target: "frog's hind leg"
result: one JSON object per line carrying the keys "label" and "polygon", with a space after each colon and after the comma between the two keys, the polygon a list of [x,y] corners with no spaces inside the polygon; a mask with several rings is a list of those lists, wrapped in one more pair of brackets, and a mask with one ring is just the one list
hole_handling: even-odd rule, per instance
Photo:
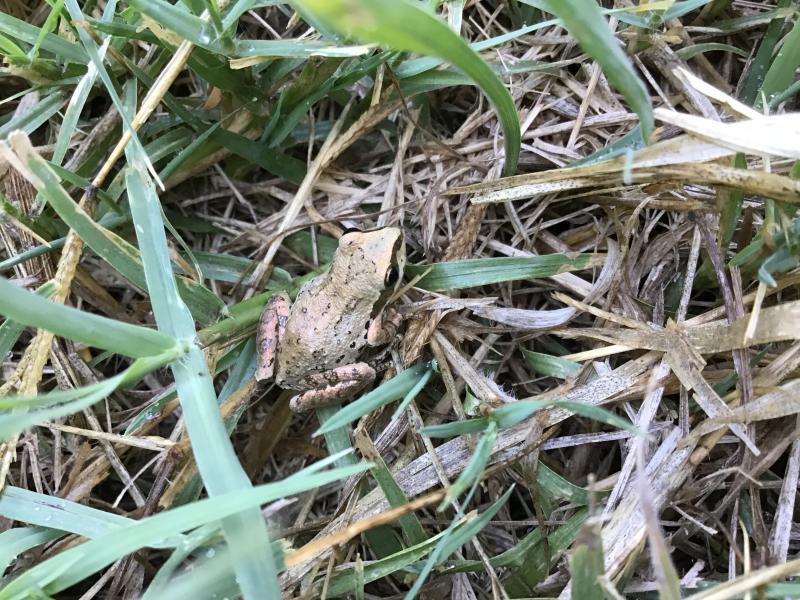
{"label": "frog's hind leg", "polygon": [[338,367],[322,373],[311,374],[301,380],[298,386],[309,390],[295,397],[290,402],[290,409],[295,412],[300,413],[306,412],[314,408],[351,398],[374,381],[376,374],[375,369],[364,362]]}
{"label": "frog's hind leg", "polygon": [[278,346],[284,335],[290,311],[291,304],[288,294],[284,292],[274,294],[267,303],[260,319],[257,332],[257,349],[259,360],[255,376],[256,380],[260,381],[272,378],[274,373]]}

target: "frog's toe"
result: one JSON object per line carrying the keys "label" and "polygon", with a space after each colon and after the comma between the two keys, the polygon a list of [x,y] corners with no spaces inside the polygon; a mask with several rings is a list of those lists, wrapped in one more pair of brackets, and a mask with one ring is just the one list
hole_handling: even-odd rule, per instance
{"label": "frog's toe", "polygon": [[321,373],[311,376],[316,384],[325,381],[322,386],[315,389],[311,389],[291,399],[290,408],[293,412],[303,413],[315,408],[347,400],[351,398],[374,381],[376,374],[374,369],[364,363],[341,367],[325,373]]}

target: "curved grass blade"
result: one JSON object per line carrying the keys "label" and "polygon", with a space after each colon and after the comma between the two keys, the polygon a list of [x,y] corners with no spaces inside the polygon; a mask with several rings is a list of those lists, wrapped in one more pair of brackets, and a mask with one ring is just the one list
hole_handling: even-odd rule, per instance
{"label": "curved grass blade", "polygon": [[[88,56],[80,45],[69,41],[57,35],[48,32],[40,42],[40,47],[62,60],[85,65],[88,61]],[[12,38],[26,42],[32,45],[36,44],[39,37],[40,28],[23,21],[3,12],[0,12],[0,32],[5,34]]]}
{"label": "curved grass blade", "polygon": [[400,0],[295,0],[290,4],[304,9],[331,28],[362,41],[384,45],[398,50],[438,57],[450,63],[471,77],[494,105],[504,132],[505,158],[503,175],[511,175],[516,171],[521,141],[519,120],[514,102],[508,91],[490,68],[470,46],[447,25],[417,3]]}
{"label": "curved grass blade", "polygon": [[[0,515],[13,520],[76,534],[88,538],[95,538],[134,524],[138,521],[113,513],[100,510],[73,501],[8,485],[0,496]],[[179,534],[160,542],[155,542],[154,548],[171,548],[183,543],[185,537]]]}
{"label": "curved grass blade", "polygon": [[[459,509],[439,542],[420,571],[417,579],[412,587],[406,595],[404,600],[411,600],[415,598],[434,566],[438,564],[465,543],[474,537],[491,519],[506,502],[514,488],[513,485],[479,517],[460,529],[456,530],[457,525],[464,515],[464,508]],[[473,486],[465,501],[464,506],[468,505],[477,487]]]}
{"label": "curved grass blade", "polygon": [[138,380],[146,374],[176,360],[183,352],[176,346],[172,351],[156,356],[138,359],[134,364],[121,374],[101,382],[73,390],[54,392],[31,398],[6,398],[5,401],[10,402],[18,401],[19,407],[24,408],[29,404],[45,403],[50,404],[54,399],[65,403],[29,412],[14,411],[0,414],[0,439],[5,440],[22,431],[37,424],[66,416],[87,408],[103,399],[119,387],[133,380]]}
{"label": "curved grass blade", "polygon": [[65,532],[56,529],[40,527],[16,527],[0,533],[0,574],[3,573],[13,560],[23,553],[37,546],[48,543],[65,535]]}
{"label": "curved grass blade", "polygon": [[[21,132],[15,132],[9,137],[10,146],[0,142],[0,155],[4,155],[34,186],[46,199],[64,222],[79,235],[90,248],[136,286],[145,289],[146,284],[139,250],[120,237],[100,225],[75,203],[62,186],[59,178],[49,164],[35,152],[28,137]],[[183,296],[190,305],[197,320],[204,324],[212,322],[224,307],[223,303],[207,288],[181,277],[176,277],[177,283]]]}
{"label": "curved grass blade", "polygon": [[582,366],[578,363],[564,359],[557,356],[522,349],[523,354],[528,365],[532,370],[541,375],[565,379],[579,371]]}
{"label": "curved grass blade", "polygon": [[64,95],[59,92],[55,92],[36,104],[32,109],[23,113],[0,126],[0,140],[4,139],[12,132],[16,130],[21,130],[27,133],[31,133],[50,119],[59,111],[64,101]]}
{"label": "curved grass blade", "polygon": [[[83,27],[77,26],[75,30],[90,60],[94,65],[105,88],[115,107],[119,112],[125,128],[128,129],[131,137],[130,141],[139,151],[143,152],[142,144],[136,131],[133,127],[129,117],[124,108],[115,86],[104,65],[95,43],[89,34]],[[65,5],[72,21],[81,21],[85,18],[76,0],[65,0]],[[147,159],[146,163],[148,171],[157,178],[153,165]]]}
{"label": "curved grass blade", "polygon": [[654,127],[653,109],[650,97],[645,86],[634,70],[631,62],[610,30],[608,24],[595,0],[546,0],[545,4],[549,12],[559,17],[570,34],[575,37],[583,50],[598,62],[610,83],[622,93],[640,119],[642,136],[645,141],[649,140]]}
{"label": "curved grass blade", "polygon": [[797,70],[800,65],[800,20],[795,20],[793,27],[782,41],[780,49],[772,62],[765,76],[761,89],[762,93],[756,101],[757,109],[762,103],[762,98],[765,98],[768,105],[778,95],[783,92],[794,82]]}

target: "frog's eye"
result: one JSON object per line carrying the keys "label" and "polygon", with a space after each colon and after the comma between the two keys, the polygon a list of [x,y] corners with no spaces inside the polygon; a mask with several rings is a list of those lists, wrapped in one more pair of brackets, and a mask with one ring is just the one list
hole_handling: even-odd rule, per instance
{"label": "frog's eye", "polygon": [[386,273],[384,282],[386,287],[392,287],[398,282],[399,278],[399,271],[397,267],[393,266],[388,269]]}

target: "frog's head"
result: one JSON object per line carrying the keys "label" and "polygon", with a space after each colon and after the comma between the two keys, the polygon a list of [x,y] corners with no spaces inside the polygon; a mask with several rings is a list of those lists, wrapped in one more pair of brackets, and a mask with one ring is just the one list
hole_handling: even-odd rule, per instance
{"label": "frog's head", "polygon": [[331,275],[341,281],[347,283],[348,287],[366,292],[379,293],[386,291],[393,292],[398,288],[402,279],[405,262],[405,245],[402,230],[396,227],[387,227],[370,231],[351,231],[342,236],[331,266]]}

